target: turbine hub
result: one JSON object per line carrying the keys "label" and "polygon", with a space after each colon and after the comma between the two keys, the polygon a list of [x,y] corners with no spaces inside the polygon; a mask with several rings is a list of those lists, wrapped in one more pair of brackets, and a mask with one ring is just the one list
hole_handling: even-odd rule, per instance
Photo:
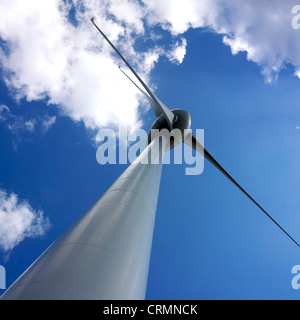
{"label": "turbine hub", "polygon": [[[160,115],[155,121],[152,126],[148,134],[148,144],[150,144],[153,138],[158,134],[159,134],[157,130],[165,132],[169,140],[166,147],[166,151],[172,149],[178,145],[178,144],[183,142],[184,136],[184,129],[191,129],[191,118],[189,112],[185,110],[179,109],[171,110],[174,115],[173,129],[171,132],[169,129],[168,123],[164,115]],[[151,130],[156,129],[155,132]],[[159,133],[163,136],[164,134]]]}

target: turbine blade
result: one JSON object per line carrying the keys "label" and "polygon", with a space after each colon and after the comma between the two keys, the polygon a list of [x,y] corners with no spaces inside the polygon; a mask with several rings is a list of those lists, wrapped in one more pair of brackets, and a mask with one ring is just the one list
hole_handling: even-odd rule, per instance
{"label": "turbine blade", "polygon": [[122,69],[119,65],[119,68],[124,75],[128,78],[139,91],[147,98],[151,105],[156,116],[157,117],[159,117],[161,114],[159,110],[157,110],[155,103],[151,97],[135,83]]}
{"label": "turbine blade", "polygon": [[300,246],[290,235],[287,231],[286,232],[282,226],[276,221],[275,220],[272,216],[255,201],[253,197],[252,197],[238,184],[236,180],[234,180],[230,174],[218,163],[215,159],[200,143],[193,135],[191,141],[192,145],[189,145],[195,150],[196,150],[203,155],[204,153],[204,157],[220,171],[237,187],[266,215],[269,219],[273,222],[299,247],[300,247]]}
{"label": "turbine blade", "polygon": [[100,29],[96,24],[94,21],[94,18],[92,18],[91,21],[99,32],[105,39],[119,56],[126,65],[135,76],[141,84],[152,99],[154,103],[153,103],[152,107],[157,117],[161,115],[162,113],[166,119],[168,123],[170,131],[171,130],[173,129],[174,114],[164,105],[160,102],[140,77],[131,66],[119,51],[111,42],[107,37]]}

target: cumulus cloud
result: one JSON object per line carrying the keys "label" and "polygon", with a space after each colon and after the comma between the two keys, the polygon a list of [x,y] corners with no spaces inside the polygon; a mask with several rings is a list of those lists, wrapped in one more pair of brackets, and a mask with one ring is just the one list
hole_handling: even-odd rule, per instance
{"label": "cumulus cloud", "polygon": [[150,25],[159,24],[166,30],[170,31],[174,35],[182,34],[190,28],[204,27],[213,23],[216,19],[223,4],[224,3],[216,0],[189,0],[185,1],[177,0],[166,0],[162,1],[158,0],[143,0],[144,3],[147,9],[147,20]]}
{"label": "cumulus cloud", "polygon": [[[0,26],[0,36],[6,42],[0,52],[0,60],[4,72],[6,84],[14,90],[17,99],[25,98],[29,101],[45,99],[51,104],[59,105],[62,113],[69,116],[76,121],[84,121],[86,126],[93,129],[109,125],[125,125],[133,129],[142,125],[139,116],[140,94],[124,77],[118,69],[120,61],[113,55],[109,46],[100,36],[90,21],[91,17],[96,16],[96,20],[113,42],[118,45],[146,80],[155,63],[163,52],[154,47],[138,55],[134,48],[134,37],[144,34],[143,20],[144,12],[139,2],[126,0],[116,1],[73,0],[72,5],[67,1],[53,0],[40,1],[36,0],[14,0],[8,1],[0,0],[1,9],[5,12],[4,22]],[[75,15],[71,16],[71,8],[75,8]]]}
{"label": "cumulus cloud", "polygon": [[4,190],[0,188],[0,247],[5,253],[11,250],[26,238],[34,238],[43,236],[50,226],[49,218],[44,217],[44,212],[41,210],[34,210],[26,200],[20,200],[17,195],[13,193],[9,194]]}
{"label": "cumulus cloud", "polygon": [[217,0],[188,0],[184,1],[176,0],[164,0],[163,3],[159,0],[143,0],[149,10],[148,19],[151,23],[161,24],[163,28],[169,31],[174,35],[182,34],[190,28],[207,28],[212,31],[223,35],[223,43],[230,46],[233,54],[246,51],[248,59],[258,64],[261,68],[263,74],[267,83],[275,82],[280,71],[288,63],[292,64],[295,68],[295,73],[300,79],[300,51],[299,32],[293,29],[291,25],[293,16],[292,9],[295,4],[294,0]]}

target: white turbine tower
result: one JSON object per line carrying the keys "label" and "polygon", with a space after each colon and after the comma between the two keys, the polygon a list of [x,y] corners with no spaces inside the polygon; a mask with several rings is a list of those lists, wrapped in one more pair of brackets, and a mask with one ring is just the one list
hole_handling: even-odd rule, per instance
{"label": "white turbine tower", "polygon": [[[168,144],[157,135],[153,138],[149,135],[149,144],[143,152],[136,160],[116,181],[95,204],[56,241],[12,284],[0,299],[144,299],[145,297],[156,210],[161,174],[163,155],[168,148],[172,148],[182,140]],[[143,89],[139,87],[127,76],[147,98],[150,103],[157,118],[151,129],[167,129],[171,131],[178,128],[184,136],[184,129],[190,129],[191,121],[189,113],[183,110],[169,110],[151,91],[126,60],[94,22],[92,18],[93,24],[120,57],[140,83]],[[193,136],[184,140],[193,148],[200,153],[230,180],[294,242],[299,245],[227,172],[223,168]],[[150,160],[148,164],[142,164]]]}

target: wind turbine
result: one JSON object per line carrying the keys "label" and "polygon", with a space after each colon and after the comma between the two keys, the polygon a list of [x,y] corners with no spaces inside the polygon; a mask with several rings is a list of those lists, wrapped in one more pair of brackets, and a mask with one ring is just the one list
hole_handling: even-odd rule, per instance
{"label": "wind turbine", "polygon": [[[149,264],[157,203],[164,152],[176,146],[177,140],[168,144],[158,135],[153,137],[149,134],[148,145],[140,156],[136,159],[95,204],[58,239],[6,290],[0,299],[134,299],[144,299],[146,290]],[[170,110],[159,100],[139,76],[122,55],[95,23],[91,18],[93,24],[127,66],[142,86],[141,88],[122,70],[134,85],[140,90],[150,103],[157,118],[151,128],[171,131],[177,128],[184,137],[186,129],[190,129],[191,125],[190,114],[184,110]],[[201,154],[235,185],[299,247],[299,244],[246,192],[200,143],[193,135],[183,140]],[[144,164],[151,157],[151,161]]]}

